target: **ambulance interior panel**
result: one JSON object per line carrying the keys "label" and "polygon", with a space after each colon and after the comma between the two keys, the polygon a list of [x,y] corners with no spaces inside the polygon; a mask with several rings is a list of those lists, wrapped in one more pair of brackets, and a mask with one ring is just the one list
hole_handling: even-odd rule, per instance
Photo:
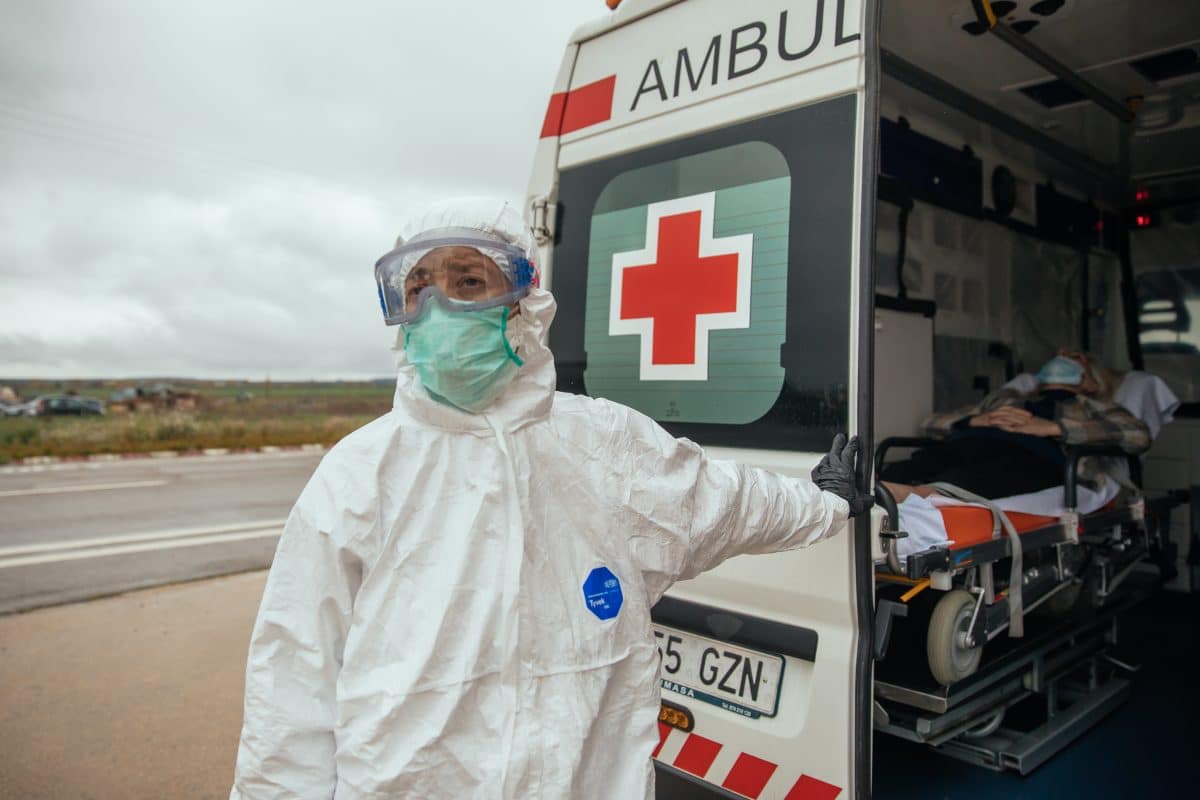
{"label": "ambulance interior panel", "polygon": [[[1120,1],[1036,3],[989,3],[1001,21],[1114,101],[1105,104],[1080,92],[980,23],[970,2],[883,3],[876,269],[877,308],[932,309],[932,335],[912,329],[904,342],[877,335],[876,403],[890,402],[895,370],[884,358],[910,362],[916,349],[932,364],[933,390],[927,413],[972,405],[1003,386],[1037,387],[1030,373],[1062,347],[1089,352],[1094,360],[1124,374],[1117,401],[1137,414],[1162,441],[1175,439],[1174,414],[1187,414],[1196,369],[1192,302],[1197,296],[1195,210],[1179,200],[1195,194],[1200,134],[1200,5],[1167,3],[1150,12],[1141,4]],[[991,502],[951,497],[909,498],[898,506],[885,489],[878,490],[877,641],[877,729],[992,768],[1028,772],[1121,701],[1129,689],[1125,677],[1098,662],[1121,609],[1150,585],[1172,577],[1180,566],[1173,513],[1186,500],[1188,479],[1179,464],[1143,483],[1141,460],[1105,453],[1108,479],[1091,486],[1079,483],[1074,467],[1085,451],[1069,447],[1063,486]],[[930,445],[877,409],[876,469],[906,449]],[[1017,731],[1005,721],[1008,709],[1041,693],[1050,697],[1043,727]],[[1050,658],[1072,694],[1066,704],[1043,672]],[[1091,670],[1091,684],[1077,692],[1076,669]]]}
{"label": "ambulance interior panel", "polygon": [[[1192,407],[1200,402],[1200,203],[1194,202],[1143,215],[1148,225],[1132,234],[1131,245],[1136,272],[1140,341],[1147,369],[1162,376],[1182,402]],[[1156,193],[1151,189],[1145,189],[1152,201]]]}

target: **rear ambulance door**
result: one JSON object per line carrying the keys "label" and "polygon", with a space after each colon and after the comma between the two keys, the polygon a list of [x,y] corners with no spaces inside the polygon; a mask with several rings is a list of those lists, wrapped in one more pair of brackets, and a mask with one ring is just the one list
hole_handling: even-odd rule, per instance
{"label": "rear ambulance door", "polygon": [[[838,431],[859,432],[870,445],[871,391],[871,320],[875,155],[875,4],[866,0],[762,0],[752,4],[710,0],[625,0],[610,18],[579,32],[564,60],[542,130],[529,196],[531,218],[542,239],[542,272],[560,305],[551,337],[561,390],[611,398],[648,414],[675,434],[697,440],[713,454],[805,478]],[[869,637],[873,595],[867,531],[862,519],[855,528],[805,551],[734,559],[712,572],[674,587],[653,611],[661,651],[664,713],[657,750],[659,797],[825,798],[870,796],[871,679]]]}

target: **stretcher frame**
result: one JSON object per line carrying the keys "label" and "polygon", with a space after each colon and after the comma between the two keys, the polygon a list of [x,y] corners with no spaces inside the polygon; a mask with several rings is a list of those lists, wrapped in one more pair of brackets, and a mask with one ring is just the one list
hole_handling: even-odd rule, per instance
{"label": "stretcher frame", "polygon": [[[1128,698],[1130,687],[1128,676],[1137,669],[1114,658],[1109,651],[1117,644],[1118,616],[1144,598],[1152,588],[1143,579],[1139,588],[1124,595],[1120,601],[1085,619],[1062,619],[1056,627],[1024,640],[1013,640],[1013,647],[977,674],[948,687],[876,679],[875,728],[890,735],[933,747],[940,753],[996,771],[1013,770],[1025,776],[1091,728]],[[1008,711],[1019,704],[1037,704],[1039,695],[1044,708],[1039,723],[1033,726],[1004,725]]]}
{"label": "stretcher frame", "polygon": [[[1176,493],[1148,500],[1139,493],[1127,505],[1083,515],[1076,513],[1077,468],[1080,458],[1095,456],[1130,458],[1132,476],[1141,477],[1137,461],[1120,450],[1106,447],[1068,446],[1064,474],[1064,514],[1052,523],[1020,533],[1021,548],[1026,554],[1059,546],[1058,557],[1049,569],[1034,567],[1026,571],[1023,587],[1026,612],[1068,587],[1068,581],[1082,581],[1063,561],[1061,545],[1082,545],[1103,550],[1098,562],[1098,599],[1105,600],[1129,573],[1134,564],[1152,554],[1161,545],[1164,516],[1184,499]],[[976,644],[991,639],[1008,627],[1007,595],[997,593],[990,565],[1013,556],[1012,541],[1004,536],[959,549],[933,547],[908,556],[901,565],[894,542],[907,535],[900,529],[897,505],[886,490],[879,486],[876,496],[887,512],[881,535],[888,571],[876,574],[877,579],[904,578],[915,586],[949,591],[965,572],[982,567],[977,593],[972,585],[967,590],[979,594],[984,604],[969,633]],[[889,449],[901,447],[914,448],[935,445],[939,440],[925,437],[891,437],[880,443],[875,456],[875,475],[879,475]]]}
{"label": "stretcher frame", "polygon": [[[1077,464],[1083,456],[1127,456],[1110,448],[1069,447],[1064,475],[1065,513],[1052,523],[1019,534],[1024,554],[1041,554],[1023,573],[1024,612],[1034,611],[1061,593],[1087,589],[1086,604],[1067,596],[1052,628],[1039,625],[1034,635],[1024,639],[1008,638],[1000,658],[990,659],[955,680],[939,679],[919,666],[896,678],[877,666],[874,725],[880,731],[933,746],[945,754],[996,770],[1012,769],[1026,775],[1117,707],[1128,696],[1129,684],[1108,651],[1116,643],[1117,617],[1152,589],[1144,580],[1133,591],[1116,594],[1140,564],[1157,555],[1162,564],[1173,563],[1163,543],[1171,509],[1184,500],[1177,492],[1149,500],[1137,493],[1127,505],[1080,516],[1075,510]],[[957,550],[938,546],[908,556],[902,565],[894,544],[903,535],[894,498],[880,486],[876,496],[887,512],[881,537],[888,565],[875,575],[878,582],[907,584],[910,588],[898,600],[879,598],[876,605],[876,659],[885,660],[894,619],[908,616],[908,602],[925,590],[969,592],[975,598],[968,624],[954,628],[954,638],[943,645],[982,654],[982,647],[1011,627],[1007,592],[998,590],[993,565],[1013,556],[1011,540],[1004,535]],[[1045,701],[1044,721],[1030,731],[1002,727],[1007,710],[1039,694]],[[880,443],[875,460],[876,476],[890,448],[928,446],[937,440],[915,437],[893,437]],[[1132,475],[1139,475],[1136,459],[1130,457]],[[1068,546],[1074,550],[1075,559],[1063,557]],[[936,636],[932,619],[928,637]]]}

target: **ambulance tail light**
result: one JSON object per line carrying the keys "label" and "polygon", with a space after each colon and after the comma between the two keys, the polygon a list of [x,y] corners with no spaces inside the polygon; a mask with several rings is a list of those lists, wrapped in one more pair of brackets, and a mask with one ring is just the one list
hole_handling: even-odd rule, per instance
{"label": "ambulance tail light", "polygon": [[685,732],[691,732],[694,727],[694,718],[691,712],[685,708],[673,703],[663,701],[660,709],[659,722]]}

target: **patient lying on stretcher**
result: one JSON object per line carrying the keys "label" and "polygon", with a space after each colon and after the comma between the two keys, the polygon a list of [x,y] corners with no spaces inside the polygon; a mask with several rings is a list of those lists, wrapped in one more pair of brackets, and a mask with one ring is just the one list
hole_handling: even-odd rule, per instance
{"label": "patient lying on stretcher", "polygon": [[[882,482],[899,503],[913,493],[925,498],[938,492],[930,483],[948,483],[989,499],[1020,495],[1062,485],[1065,460],[1064,445],[1112,446],[1136,456],[1150,447],[1151,439],[1147,425],[1111,400],[1120,376],[1092,362],[1085,353],[1062,350],[1038,372],[1038,386],[1028,393],[1005,387],[976,405],[932,416],[923,423],[923,434],[941,440],[935,445],[917,450],[910,459],[886,465],[881,472]],[[1102,472],[1095,458],[1080,459],[1078,474],[1083,481],[1102,481]]]}

